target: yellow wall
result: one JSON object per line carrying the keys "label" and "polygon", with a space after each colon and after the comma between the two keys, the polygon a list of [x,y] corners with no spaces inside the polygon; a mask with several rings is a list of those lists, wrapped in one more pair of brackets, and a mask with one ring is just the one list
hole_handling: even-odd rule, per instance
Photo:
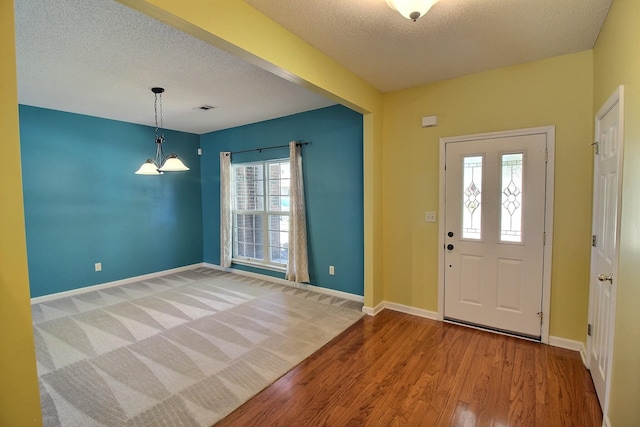
{"label": "yellow wall", "polygon": [[640,423],[640,406],[638,402],[640,393],[640,271],[640,49],[637,44],[640,39],[640,3],[636,0],[614,0],[607,19],[594,49],[594,112],[598,110],[619,84],[625,85],[624,105],[625,113],[624,142],[623,191],[619,268],[617,287],[617,299],[614,344],[613,366],[609,412],[609,417],[613,427],[636,426]]}
{"label": "yellow wall", "polygon": [[382,167],[382,97],[379,91],[320,51],[316,49],[240,0],[218,0],[214,2],[206,0],[118,0],[123,3],[221,48],[293,82],[314,90],[364,114],[364,176],[365,278],[364,289],[365,305],[373,306],[381,301],[383,292],[382,279],[382,218],[381,177],[376,174]]}
{"label": "yellow wall", "polygon": [[[372,307],[383,299],[435,311],[437,307],[437,226],[423,222],[424,210],[438,210],[438,137],[549,125],[556,125],[556,149],[555,238],[553,251],[551,335],[583,341],[587,313],[591,192],[591,148],[593,125],[593,101],[598,107],[618,83],[627,83],[627,117],[622,246],[611,415],[616,427],[640,418],[634,396],[640,395],[638,353],[640,311],[635,308],[640,292],[633,278],[640,277],[640,244],[634,241],[640,225],[632,213],[640,211],[640,197],[630,190],[640,185],[639,124],[632,123],[640,108],[640,60],[633,44],[640,39],[635,23],[640,19],[639,3],[634,0],[616,0],[594,55],[589,51],[483,73],[384,95],[323,54],[238,0],[121,0],[122,2],[240,56],[283,77],[323,93],[365,114],[365,304]],[[0,56],[0,115],[4,132],[3,159],[9,160],[0,171],[0,196],[4,202],[0,220],[0,287],[0,336],[4,337],[0,353],[0,425],[39,425],[40,420],[28,292],[19,153],[12,2],[0,2],[2,41]],[[420,128],[420,116],[438,114],[439,127],[428,129]]]}
{"label": "yellow wall", "polygon": [[1,1],[0,6],[0,107],[0,127],[3,133],[2,150],[3,165],[0,169],[0,198],[2,205],[0,209],[0,394],[0,426],[36,426],[42,424],[38,391],[29,294],[22,192],[18,118],[13,1]]}
{"label": "yellow wall", "polygon": [[[390,301],[437,312],[438,242],[438,224],[424,222],[424,211],[438,211],[438,186],[439,138],[504,130],[556,125],[556,154],[554,235],[552,281],[552,304],[550,316],[550,335],[584,342],[588,305],[592,155],[591,144],[593,131],[592,106],[592,51],[579,53],[491,71],[456,79],[439,82],[384,95],[383,150],[383,249],[384,299]],[[421,128],[421,116],[438,115],[438,127]]]}

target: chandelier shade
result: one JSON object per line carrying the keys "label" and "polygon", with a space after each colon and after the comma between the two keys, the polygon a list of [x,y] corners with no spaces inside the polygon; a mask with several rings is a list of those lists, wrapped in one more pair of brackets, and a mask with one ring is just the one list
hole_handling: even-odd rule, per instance
{"label": "chandelier shade", "polygon": [[152,159],[147,159],[147,161],[141,165],[139,169],[135,172],[135,174],[144,175],[160,175],[161,173],[158,169],[157,165],[155,163]]}
{"label": "chandelier shade", "polygon": [[[163,88],[155,87],[151,89],[154,94],[155,130],[156,153],[154,158],[146,160],[135,173],[139,175],[161,175],[166,171],[186,171],[190,169],[173,153],[165,156],[163,146],[165,139],[163,132],[162,111],[162,98]],[[158,123],[158,103],[160,112],[160,126]]]}
{"label": "chandelier shade", "polygon": [[179,158],[175,154],[171,154],[166,159],[163,164],[159,169],[159,171],[184,171],[189,170]]}
{"label": "chandelier shade", "polygon": [[426,14],[433,5],[439,1],[437,0],[385,0],[388,6],[400,13],[402,16],[415,22],[419,18]]}

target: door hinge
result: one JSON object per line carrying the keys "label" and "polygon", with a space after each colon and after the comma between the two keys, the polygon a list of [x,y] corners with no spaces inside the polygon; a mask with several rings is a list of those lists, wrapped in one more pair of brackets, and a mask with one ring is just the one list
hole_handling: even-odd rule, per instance
{"label": "door hinge", "polygon": [[541,311],[536,313],[538,316],[540,320],[540,325],[544,324],[543,323],[544,318],[543,316],[543,312]]}
{"label": "door hinge", "polygon": [[588,324],[587,330],[587,334],[588,336],[592,336],[592,325],[590,324]]}
{"label": "door hinge", "polygon": [[546,232],[543,232],[543,246],[547,245],[546,244]]}
{"label": "door hinge", "polygon": [[598,155],[599,153],[599,142],[596,141],[590,145],[594,146],[595,150],[595,155]]}
{"label": "door hinge", "polygon": [[548,154],[548,149],[545,149],[545,162],[548,162],[548,156],[549,152]]}
{"label": "door hinge", "polygon": [[596,235],[592,235],[592,247],[597,247],[597,237]]}

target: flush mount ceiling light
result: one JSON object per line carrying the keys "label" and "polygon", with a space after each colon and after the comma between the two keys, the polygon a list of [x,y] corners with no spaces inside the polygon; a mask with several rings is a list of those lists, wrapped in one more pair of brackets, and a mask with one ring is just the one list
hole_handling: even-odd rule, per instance
{"label": "flush mount ceiling light", "polygon": [[429,10],[438,0],[385,0],[388,6],[400,13],[403,16],[415,22],[419,18],[426,14]]}
{"label": "flush mount ceiling light", "polygon": [[[155,87],[151,89],[154,94],[155,130],[156,153],[154,159],[147,159],[145,163],[135,172],[135,174],[148,175],[159,175],[166,171],[185,171],[190,169],[174,154],[164,155],[163,144],[165,140],[163,132],[162,99],[163,88]],[[158,103],[160,111],[160,127],[158,124]]]}

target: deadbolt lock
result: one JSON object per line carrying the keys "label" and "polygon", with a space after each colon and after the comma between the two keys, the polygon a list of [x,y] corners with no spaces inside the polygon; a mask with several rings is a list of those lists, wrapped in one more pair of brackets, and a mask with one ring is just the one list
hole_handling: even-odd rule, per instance
{"label": "deadbolt lock", "polygon": [[607,274],[599,274],[598,276],[598,280],[602,282],[607,281],[609,281],[612,285],[613,281],[613,274],[605,275]]}

